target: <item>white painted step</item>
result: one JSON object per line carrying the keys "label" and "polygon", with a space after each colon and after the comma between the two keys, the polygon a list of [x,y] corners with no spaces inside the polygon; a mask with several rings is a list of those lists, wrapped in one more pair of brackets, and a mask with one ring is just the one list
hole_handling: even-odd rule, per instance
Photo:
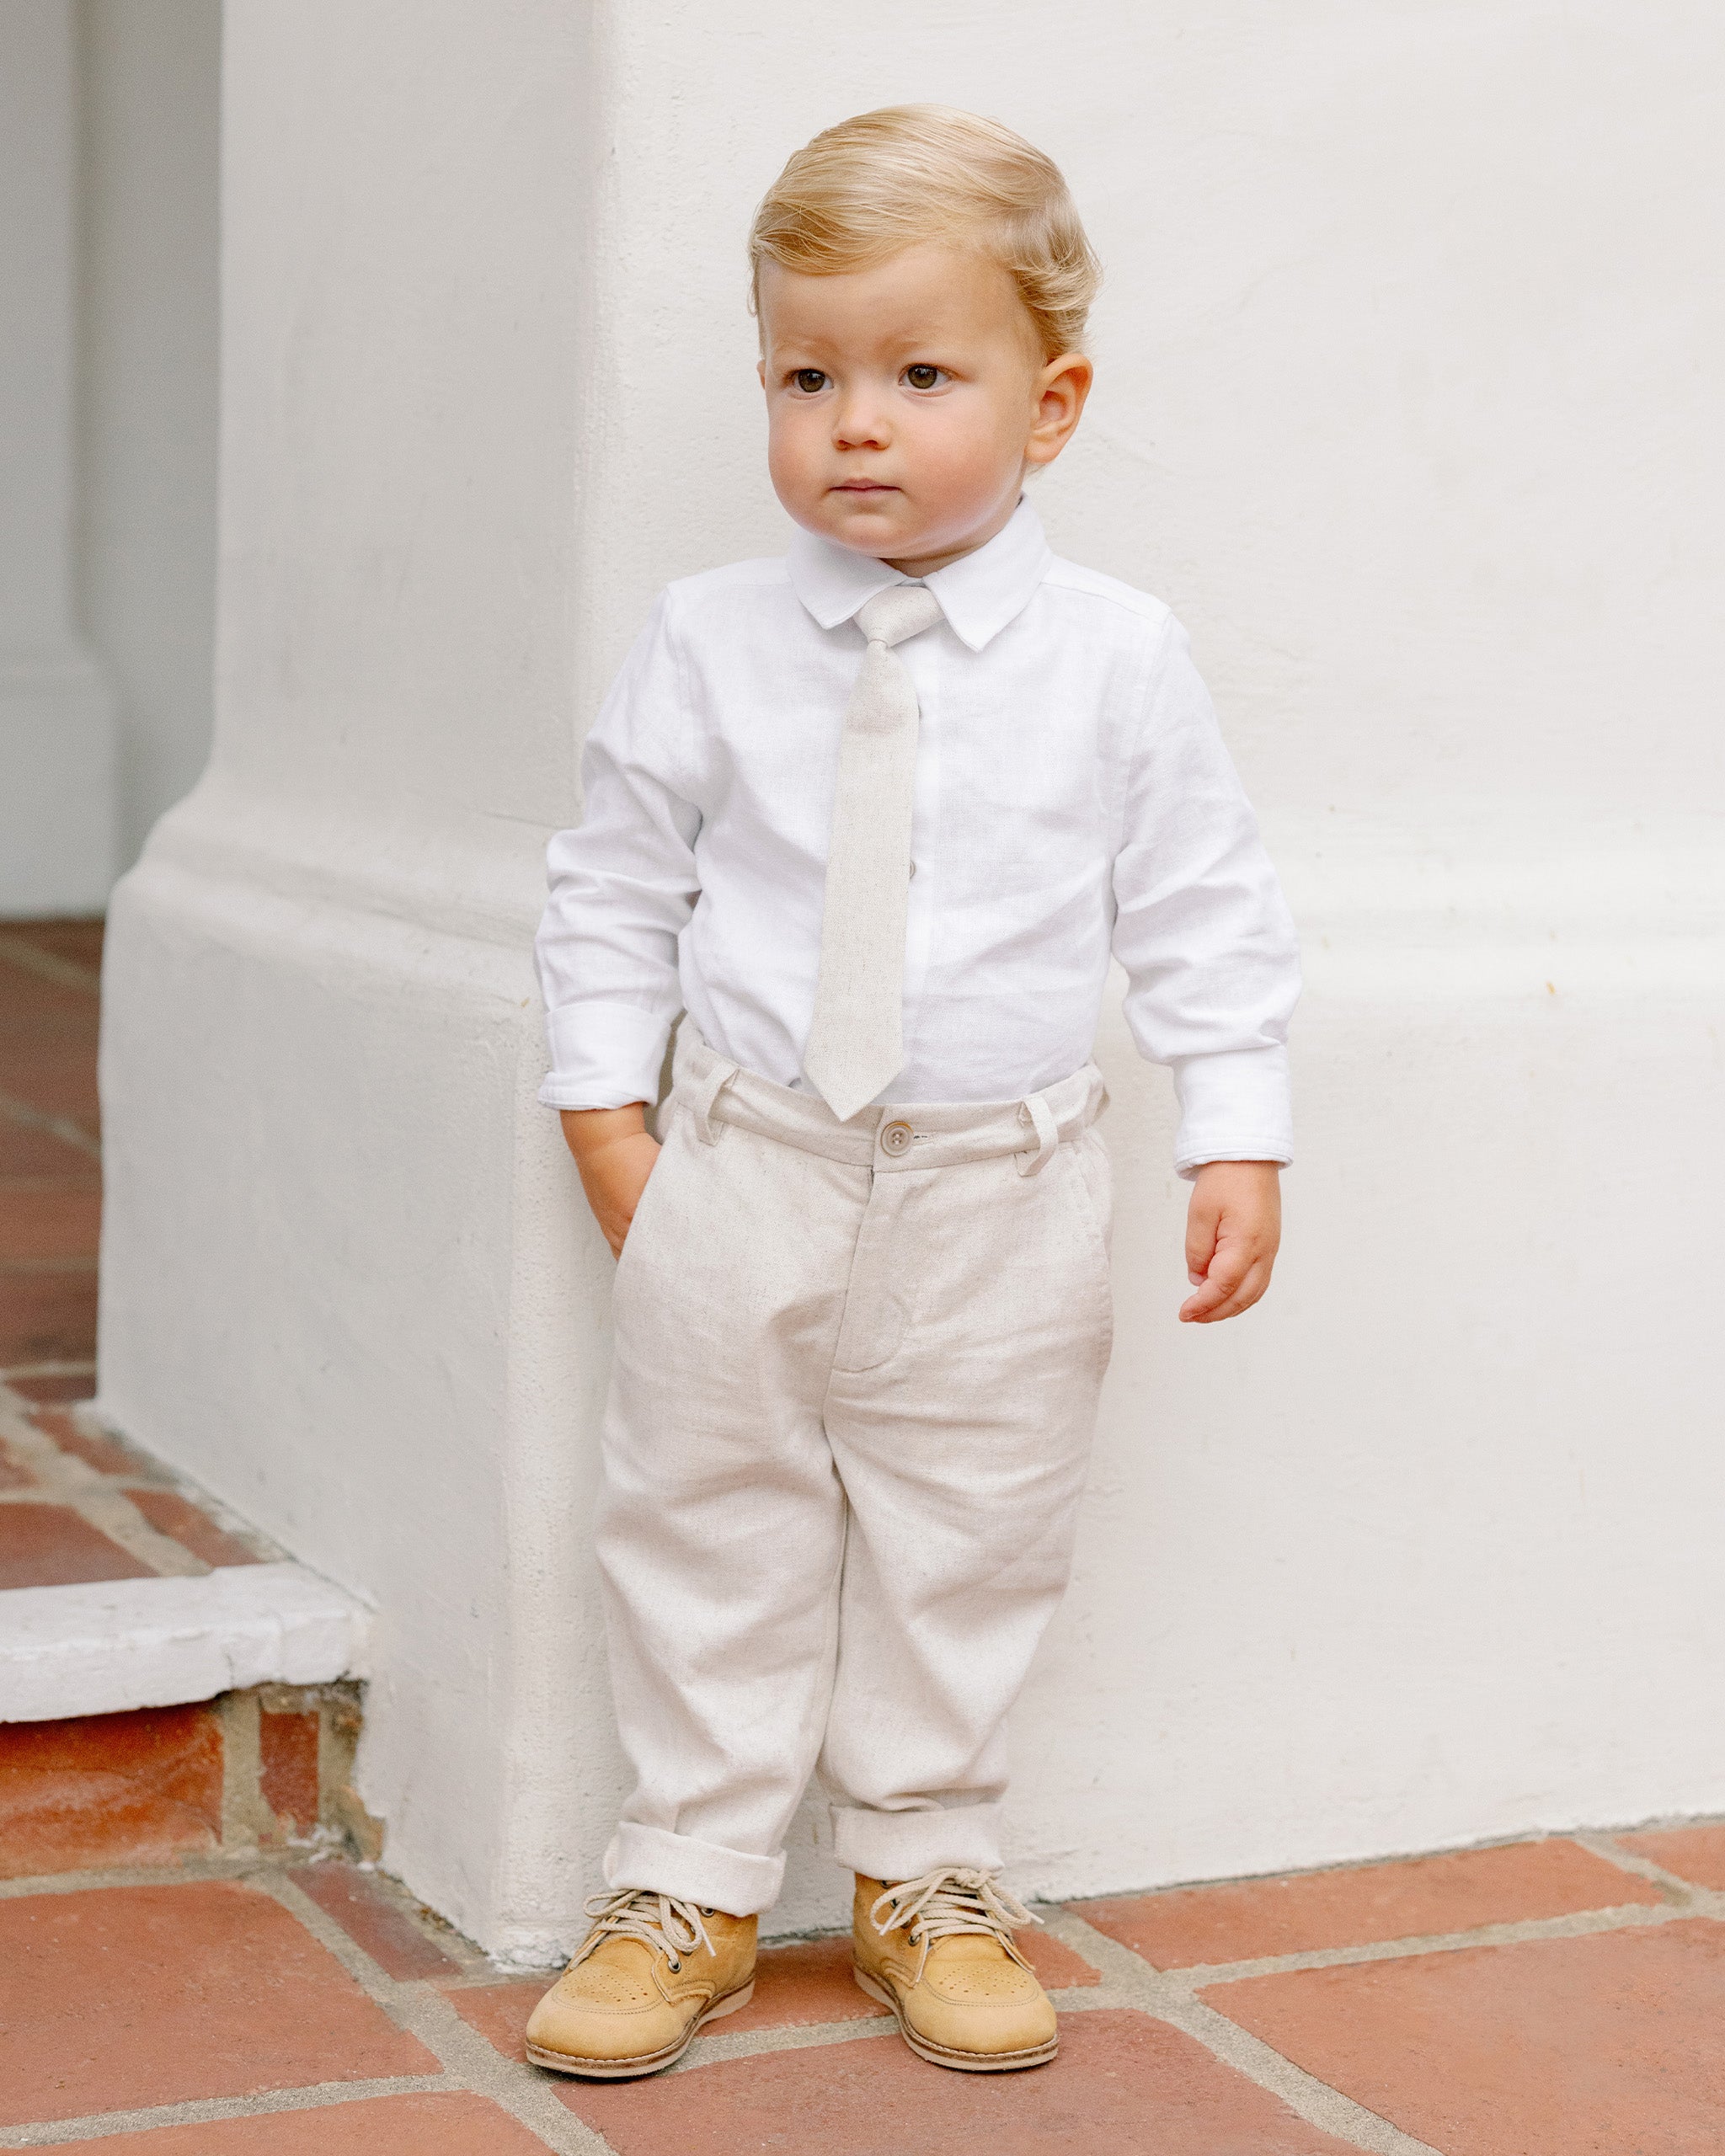
{"label": "white painted step", "polygon": [[362,1675],[370,1613],[355,1598],[296,1562],[283,1561],[216,1569],[200,1577],[168,1577],[0,1591],[0,1722],[51,1720],[206,1700],[222,1692],[270,1682],[308,1684]]}

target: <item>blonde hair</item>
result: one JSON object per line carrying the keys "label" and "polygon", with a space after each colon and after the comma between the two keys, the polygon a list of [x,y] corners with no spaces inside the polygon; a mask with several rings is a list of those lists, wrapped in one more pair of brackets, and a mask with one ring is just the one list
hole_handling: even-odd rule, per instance
{"label": "blonde hair", "polygon": [[971,238],[1012,277],[1047,360],[1079,349],[1101,271],[1060,171],[1048,157],[1000,123],[948,106],[920,104],[886,108],[849,119],[824,131],[793,155],[756,211],[750,233],[751,304],[757,312],[761,264],[768,258],[792,271],[819,275],[868,268],[915,244]]}

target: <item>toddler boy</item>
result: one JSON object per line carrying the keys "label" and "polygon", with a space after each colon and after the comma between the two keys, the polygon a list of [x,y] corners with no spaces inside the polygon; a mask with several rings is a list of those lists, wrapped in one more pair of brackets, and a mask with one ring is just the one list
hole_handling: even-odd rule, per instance
{"label": "toddler boy", "polygon": [[[1012,1935],[1028,1915],[1000,1884],[1004,1720],[1064,1586],[1110,1331],[1108,1161],[1094,1125],[1105,1095],[1090,1054],[1111,951],[1128,973],[1127,1017],[1140,1049],[1174,1070],[1182,1111],[1176,1165],[1192,1181],[1185,1321],[1215,1323],[1262,1295],[1279,1241],[1278,1165],[1290,1158],[1284,1037],[1298,984],[1293,931],[1180,630],[1160,602],[1052,556],[1022,485],[1072,437],[1092,377],[1081,341],[1097,270],[1058,170],[1006,129],[957,111],[914,106],[848,120],[795,155],[759,211],[751,239],[773,486],[797,527],[788,560],[750,561],[676,583],[660,599],[588,741],[584,822],[550,847],[551,894],[538,943],[554,1066],[541,1097],[559,1108],[591,1208],[619,1260],[598,1538],[618,1722],[637,1781],[606,1856],[592,1932],[529,2024],[530,2057],[566,2073],[621,2078],[659,2069],[751,1992],[756,1921],[780,1889],[783,1836],[812,1770],[833,1796],[836,1856],[855,1873],[855,1974],[922,2057],[970,2071],[1026,2068],[1055,2055],[1055,2015]],[[673,1088],[654,1140],[644,1122],[678,1011]]]}

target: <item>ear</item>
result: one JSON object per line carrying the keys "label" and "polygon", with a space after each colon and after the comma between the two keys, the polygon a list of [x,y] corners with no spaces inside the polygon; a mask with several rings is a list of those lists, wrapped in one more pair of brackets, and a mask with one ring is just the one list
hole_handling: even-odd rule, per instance
{"label": "ear", "polygon": [[1032,426],[1024,452],[1028,464],[1040,467],[1052,462],[1062,451],[1076,428],[1093,379],[1092,361],[1081,354],[1065,354],[1045,364],[1033,387],[1034,409]]}

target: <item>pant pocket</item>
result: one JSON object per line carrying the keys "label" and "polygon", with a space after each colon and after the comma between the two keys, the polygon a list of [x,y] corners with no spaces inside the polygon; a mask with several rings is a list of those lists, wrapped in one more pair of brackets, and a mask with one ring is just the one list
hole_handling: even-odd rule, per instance
{"label": "pant pocket", "polygon": [[655,1233],[655,1222],[667,1198],[670,1176],[683,1134],[681,1125],[684,1118],[670,1116],[669,1102],[660,1117],[662,1134],[655,1163],[644,1188],[617,1262],[615,1280],[620,1282],[647,1255],[646,1241]]}

